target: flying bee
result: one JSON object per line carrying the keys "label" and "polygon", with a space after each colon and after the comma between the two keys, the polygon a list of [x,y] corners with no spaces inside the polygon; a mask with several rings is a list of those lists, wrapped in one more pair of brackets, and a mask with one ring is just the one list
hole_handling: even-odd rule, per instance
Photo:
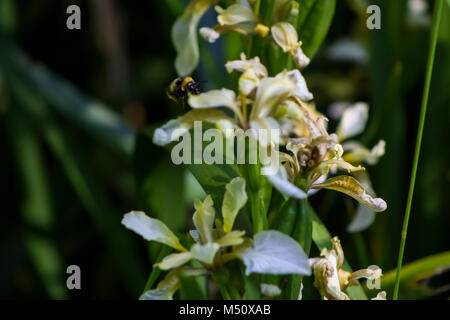
{"label": "flying bee", "polygon": [[167,94],[169,98],[180,104],[184,105],[187,99],[189,94],[196,95],[200,94],[199,84],[194,81],[192,77],[186,76],[188,77],[180,77],[174,80],[170,85],[167,90]]}

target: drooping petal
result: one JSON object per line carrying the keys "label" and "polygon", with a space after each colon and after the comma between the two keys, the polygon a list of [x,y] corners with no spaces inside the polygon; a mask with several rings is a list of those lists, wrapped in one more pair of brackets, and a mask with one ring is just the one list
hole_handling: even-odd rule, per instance
{"label": "drooping petal", "polygon": [[171,254],[167,256],[159,263],[158,263],[154,265],[158,267],[162,270],[166,270],[173,269],[179,267],[183,265],[192,259],[192,255],[191,252],[184,252],[180,253],[177,253]]}
{"label": "drooping petal", "polygon": [[304,53],[300,45],[297,48],[292,51],[292,56],[296,65],[300,68],[303,68],[309,65],[310,61],[310,60]]}
{"label": "drooping petal", "polygon": [[352,197],[360,203],[366,206],[372,210],[376,212],[380,212],[387,209],[387,204],[383,199],[379,198],[374,198],[367,194],[365,190],[361,184],[357,180],[350,176],[342,175],[328,179],[325,183],[310,186],[315,189],[329,189],[341,192],[346,194]]}
{"label": "drooping petal", "polygon": [[280,127],[277,121],[269,116],[264,118],[259,118],[250,122],[250,128],[254,130],[255,138],[259,141],[260,145],[265,147],[268,146],[273,146],[278,145],[282,142],[281,131]]}
{"label": "drooping petal", "polygon": [[303,76],[299,70],[295,69],[288,72],[287,73],[288,77],[294,80],[295,84],[294,96],[298,97],[300,100],[305,101],[309,101],[313,99],[313,95],[309,90],[307,86],[306,82]]}
{"label": "drooping petal", "polygon": [[251,8],[245,5],[237,3],[239,4],[234,4],[224,10],[219,7],[215,7],[219,14],[217,18],[220,25],[234,25],[242,23],[256,23],[257,20]]}
{"label": "drooping petal", "polygon": [[264,78],[260,83],[257,90],[254,104],[250,115],[250,119],[252,120],[260,118],[264,118],[270,115],[278,104],[293,94],[295,87],[296,83],[290,78],[286,72],[284,72],[273,78]]}
{"label": "drooping petal", "polygon": [[236,101],[236,94],[231,90],[223,88],[219,90],[213,90],[197,95],[191,95],[188,100],[190,106],[195,109],[213,108],[220,107],[225,107],[230,109],[237,115],[241,117],[242,116],[238,105]]}
{"label": "drooping petal", "polygon": [[341,289],[339,278],[339,271],[337,259],[338,259],[337,254],[335,250],[329,250],[324,249],[321,254],[322,258],[317,258],[309,259],[310,264],[313,271],[314,277],[314,285],[318,290],[320,294],[323,298],[337,300],[348,300],[350,299]]}
{"label": "drooping petal", "polygon": [[215,213],[214,204],[212,199],[210,195],[208,195],[203,202],[197,199],[194,202],[195,212],[193,216],[193,222],[195,226],[199,233],[201,239],[203,243],[211,242],[213,241],[212,232],[215,217]]}
{"label": "drooping petal", "polygon": [[183,14],[175,23],[172,28],[172,38],[177,54],[175,62],[175,67],[179,76],[185,76],[190,74],[194,71],[198,64],[199,58],[199,50],[197,40],[197,29],[200,19],[210,6],[218,2],[218,0],[193,0],[188,6]]}
{"label": "drooping petal", "polygon": [[192,257],[198,260],[207,264],[212,264],[215,256],[220,247],[220,245],[216,243],[211,243],[211,242],[203,245],[199,244],[195,244],[191,247],[191,251]]}
{"label": "drooping petal", "polygon": [[127,228],[135,232],[140,235],[145,239],[149,241],[154,241],[162,243],[167,245],[177,250],[182,251],[187,251],[180,243],[178,238],[175,235],[162,221],[148,217],[144,212],[138,211],[133,211],[124,215],[122,220],[122,224]]}
{"label": "drooping petal", "polygon": [[299,244],[294,240],[288,236],[278,231],[270,230],[260,232],[254,236],[254,245],[236,251],[236,255],[242,259],[246,267],[246,276],[252,273],[275,274],[293,274],[310,275],[311,271],[308,262],[308,258]]}
{"label": "drooping petal", "polygon": [[203,39],[204,39],[210,43],[215,43],[220,36],[220,33],[213,29],[214,28],[203,27],[201,28],[200,28],[199,32]]}
{"label": "drooping petal", "polygon": [[160,146],[165,146],[173,141],[177,141],[179,137],[193,128],[196,121],[199,121],[203,123],[216,124],[220,123],[223,127],[226,121],[229,127],[237,127],[235,120],[231,118],[221,111],[216,109],[194,109],[176,119],[168,121],[165,125],[155,130],[153,138],[153,143]]}
{"label": "drooping petal", "polygon": [[384,140],[381,140],[370,150],[366,148],[359,143],[355,141],[350,141],[343,144],[344,150],[348,151],[344,156],[344,160],[353,163],[360,163],[365,162],[370,165],[375,165],[379,160],[379,158],[383,156],[385,152],[385,146],[386,144]]}
{"label": "drooping petal", "polygon": [[297,66],[300,68],[306,67],[310,63],[310,59],[306,56],[301,48],[301,42],[298,41],[298,35],[295,29],[290,23],[286,22],[278,22],[272,26],[271,30],[272,36],[276,44],[280,46],[284,52],[289,52],[293,58]]}
{"label": "drooping petal", "polygon": [[367,103],[359,102],[348,108],[344,112],[342,116],[341,120],[337,129],[337,134],[340,141],[344,140],[362,133],[365,128],[368,117],[368,108],[369,108]]}
{"label": "drooping petal", "polygon": [[279,171],[274,175],[267,175],[266,177],[277,190],[289,197],[293,197],[299,199],[305,199],[307,196],[305,192],[299,188],[289,181],[287,176],[286,169],[282,166],[280,166]]}
{"label": "drooping petal", "polygon": [[226,186],[226,190],[224,196],[222,207],[223,223],[223,228],[225,233],[231,232],[233,227],[234,221],[239,211],[245,204],[247,202],[246,183],[245,179],[240,177],[236,177],[229,182]]}
{"label": "drooping petal", "polygon": [[281,47],[284,52],[288,52],[298,47],[298,35],[294,27],[290,23],[284,22],[278,22],[272,26],[271,30],[272,36],[276,44]]}
{"label": "drooping petal", "polygon": [[350,223],[347,227],[347,231],[351,233],[359,232],[364,230],[368,228],[374,222],[376,213],[367,207],[363,205],[359,204],[358,206],[354,217]]}

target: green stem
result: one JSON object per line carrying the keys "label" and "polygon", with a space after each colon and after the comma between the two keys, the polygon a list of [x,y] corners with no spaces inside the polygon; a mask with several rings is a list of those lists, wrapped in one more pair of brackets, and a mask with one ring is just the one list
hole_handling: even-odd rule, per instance
{"label": "green stem", "polygon": [[[252,57],[252,52],[254,39],[254,36],[250,36],[247,48],[247,57],[250,58]],[[256,2],[254,8],[254,13],[257,18],[260,12],[261,2],[261,0],[256,0]]]}
{"label": "green stem", "polygon": [[429,53],[425,82],[418,129],[415,150],[408,196],[402,230],[401,235],[401,239],[398,260],[396,278],[393,297],[394,301],[398,299],[398,295],[400,280],[400,276],[402,265],[406,241],[408,227],[410,216],[415,184],[417,170],[420,152],[423,133],[428,101],[431,80],[435,55],[437,40],[442,9],[443,4],[443,0],[438,0],[435,4],[431,34]]}

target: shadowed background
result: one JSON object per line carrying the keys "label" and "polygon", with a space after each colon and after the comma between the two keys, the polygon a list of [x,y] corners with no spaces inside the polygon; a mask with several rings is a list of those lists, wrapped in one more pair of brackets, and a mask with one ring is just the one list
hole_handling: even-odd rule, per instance
{"label": "shadowed background", "polygon": [[[142,209],[165,222],[177,231],[184,231],[190,223],[192,198],[203,195],[198,185],[183,167],[171,165],[168,152],[151,144],[151,129],[186,111],[166,98],[165,88],[176,76],[173,66],[175,54],[170,37],[170,27],[188,2],[179,0],[130,2],[115,0],[75,1],[37,0],[0,0],[0,200],[2,204],[0,230],[0,298],[9,299],[117,298],[134,299],[141,293],[155,257],[156,246],[150,246],[120,225],[121,216],[132,209]],[[365,232],[350,234],[345,230],[353,215],[354,203],[348,198],[324,191],[313,197],[310,201],[332,234],[340,236],[347,258],[355,270],[376,263],[386,272],[396,267],[402,220],[408,188],[428,51],[429,33],[433,1],[428,1],[428,8],[422,13],[412,10],[410,1],[369,1],[380,6],[382,14],[381,30],[367,30],[364,0],[338,0],[330,32],[304,74],[319,110],[328,116],[331,103],[364,101],[370,104],[368,128],[359,139],[370,148],[380,139],[386,140],[386,154],[377,165],[368,168],[377,194],[388,202],[388,210],[377,215],[374,224]],[[447,0],[443,12],[420,162],[406,249],[405,264],[449,249],[450,148],[447,139],[450,135],[450,4]],[[214,46],[200,40],[202,64],[194,75],[203,90],[231,86],[236,76],[228,77],[223,66],[226,59],[236,59],[240,51],[234,36],[226,36]],[[429,287],[426,296],[448,299],[448,274],[419,282]],[[66,268],[72,264],[80,265],[82,273],[82,291],[68,291],[65,286]],[[66,29],[66,7],[78,3],[82,16],[82,30]],[[214,14],[211,9],[200,24],[213,25]],[[317,298],[306,282],[304,298]],[[404,291],[402,297],[423,297]],[[330,128],[334,129],[336,122],[331,117]]]}

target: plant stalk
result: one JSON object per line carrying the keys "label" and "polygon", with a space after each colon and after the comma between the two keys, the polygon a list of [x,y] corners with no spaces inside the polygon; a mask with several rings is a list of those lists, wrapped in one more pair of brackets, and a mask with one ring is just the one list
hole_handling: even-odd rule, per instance
{"label": "plant stalk", "polygon": [[443,0],[437,0],[435,4],[431,34],[429,52],[424,89],[421,107],[418,129],[412,169],[409,190],[402,229],[400,246],[398,258],[397,269],[394,291],[393,300],[398,300],[398,295],[400,280],[400,276],[403,260],[406,241],[407,233],[411,210],[415,183],[420,153],[422,139],[425,121],[428,102],[430,86],[432,75],[434,61],[439,28],[441,14],[442,12]]}

